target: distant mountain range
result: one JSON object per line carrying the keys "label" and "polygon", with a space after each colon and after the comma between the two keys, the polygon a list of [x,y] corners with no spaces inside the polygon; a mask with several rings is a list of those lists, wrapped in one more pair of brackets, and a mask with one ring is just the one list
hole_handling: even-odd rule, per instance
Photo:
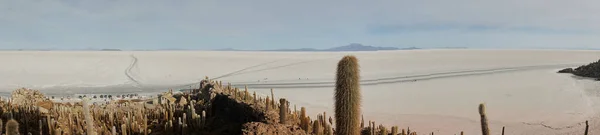
{"label": "distant mountain range", "polygon": [[[413,47],[407,48],[385,47],[380,47],[364,45],[356,43],[353,43],[348,45],[336,47],[325,49],[305,48],[293,49],[285,49],[265,50],[258,50],[261,51],[278,51],[299,52],[314,52],[321,51],[328,52],[349,51],[370,51],[391,50],[407,50],[422,49],[420,48]],[[240,50],[229,48],[225,48],[227,49],[219,49],[216,51],[246,51],[244,50]]]}

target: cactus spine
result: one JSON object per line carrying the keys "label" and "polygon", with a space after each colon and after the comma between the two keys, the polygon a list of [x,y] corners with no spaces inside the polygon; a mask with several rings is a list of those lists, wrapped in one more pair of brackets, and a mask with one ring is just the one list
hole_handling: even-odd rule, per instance
{"label": "cactus spine", "polygon": [[481,119],[481,123],[482,135],[489,135],[489,131],[487,119],[485,111],[485,106],[482,102],[479,106],[479,112]]}
{"label": "cactus spine", "polygon": [[359,80],[360,80],[358,60],[353,56],[344,56],[339,62],[337,66],[336,82],[335,89],[335,101],[336,135],[360,135],[360,110],[361,96]]}

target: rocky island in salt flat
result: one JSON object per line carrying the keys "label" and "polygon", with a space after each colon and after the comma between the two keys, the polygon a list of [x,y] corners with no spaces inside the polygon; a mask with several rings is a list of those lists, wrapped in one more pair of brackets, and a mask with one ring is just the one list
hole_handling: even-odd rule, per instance
{"label": "rocky island in salt flat", "polygon": [[566,68],[559,71],[557,72],[560,73],[570,73],[574,75],[583,77],[594,78],[597,80],[600,80],[600,60],[596,61],[589,64],[580,66],[574,69],[572,68]]}

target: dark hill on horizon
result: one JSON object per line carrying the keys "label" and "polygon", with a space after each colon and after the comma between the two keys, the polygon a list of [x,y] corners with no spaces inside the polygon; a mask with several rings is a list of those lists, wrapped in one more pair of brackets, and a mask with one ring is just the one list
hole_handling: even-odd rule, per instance
{"label": "dark hill on horizon", "polygon": [[347,51],[371,51],[390,50],[407,50],[422,49],[420,48],[413,47],[407,48],[385,47],[381,47],[364,45],[356,43],[353,43],[348,45],[336,47],[325,49],[304,48],[294,49],[286,49],[266,50],[260,50],[263,51],[321,51],[328,52]]}

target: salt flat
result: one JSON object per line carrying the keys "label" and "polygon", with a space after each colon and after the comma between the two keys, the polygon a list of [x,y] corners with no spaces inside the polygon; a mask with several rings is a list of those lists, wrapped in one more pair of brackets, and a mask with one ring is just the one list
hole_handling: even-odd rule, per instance
{"label": "salt flat", "polygon": [[492,133],[497,133],[502,126],[507,126],[507,134],[563,134],[572,133],[581,129],[580,122],[596,119],[600,101],[597,83],[587,79],[579,79],[567,74],[555,74],[557,70],[589,63],[600,59],[600,51],[550,50],[411,50],[406,51],[352,52],[242,52],[194,51],[84,52],[62,52],[54,51],[32,52],[0,52],[0,60],[3,64],[0,68],[0,92],[7,93],[19,87],[39,89],[47,93],[57,94],[94,93],[124,93],[129,92],[152,93],[172,88],[176,90],[192,86],[205,76],[231,83],[239,87],[247,86],[261,95],[270,95],[270,88],[274,88],[275,96],[288,98],[294,104],[307,107],[311,117],[323,111],[333,114],[333,85],[337,61],[344,55],[352,54],[358,57],[361,67],[363,102],[363,112],[366,120],[375,120],[377,124],[398,125],[420,131],[434,131],[441,134],[455,134],[463,130],[468,134],[479,134],[477,107],[478,103],[487,103]]}

